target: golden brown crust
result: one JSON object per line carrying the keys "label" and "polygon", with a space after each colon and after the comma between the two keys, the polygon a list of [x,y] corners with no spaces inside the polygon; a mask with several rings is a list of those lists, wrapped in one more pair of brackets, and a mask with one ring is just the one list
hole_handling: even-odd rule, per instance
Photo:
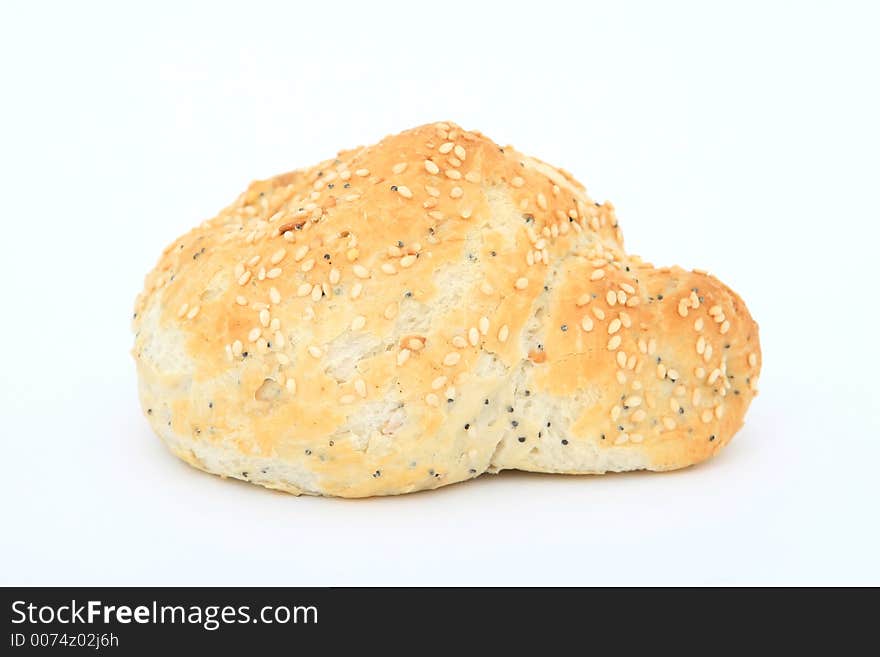
{"label": "golden brown crust", "polygon": [[[187,462],[217,472],[193,450],[215,448],[292,468],[307,485],[282,478],[242,476],[276,488],[354,497],[431,488],[501,467],[578,472],[639,467],[661,470],[683,467],[708,458],[732,438],[754,394],[761,361],[757,327],[738,296],[712,276],[675,268],[657,269],[622,251],[622,235],[611,203],[595,204],[571,175],[449,123],[419,127],[302,170],[255,183],[230,207],[167,247],[136,303],[136,346],[143,400],[156,429]],[[483,407],[509,396],[533,434],[517,436],[508,449]],[[541,431],[547,409],[565,407],[566,433],[545,449],[554,427]],[[385,425],[360,430],[357,417],[385,413]],[[182,341],[174,360],[162,351],[172,334]],[[487,422],[478,435],[461,428],[479,415]],[[334,355],[365,345],[355,359]]]}

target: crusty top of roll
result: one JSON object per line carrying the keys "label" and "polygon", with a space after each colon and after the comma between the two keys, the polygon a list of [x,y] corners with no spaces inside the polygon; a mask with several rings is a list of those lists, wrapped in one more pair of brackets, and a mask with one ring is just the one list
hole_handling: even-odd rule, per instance
{"label": "crusty top of roll", "polygon": [[[345,151],[317,165],[252,184],[232,205],[167,247],[135,305],[136,354],[147,394],[167,406],[167,430],[200,443],[221,445],[247,456],[286,460],[307,473],[300,484],[275,484],[291,489],[351,496],[400,492],[432,487],[503,467],[556,471],[581,471],[577,463],[565,466],[565,449],[582,440],[594,455],[605,449],[612,469],[680,467],[703,459],[721,447],[738,428],[756,386],[760,355],[756,326],[739,298],[711,275],[674,268],[658,269],[627,253],[612,204],[594,202],[568,173],[450,123],[435,123],[387,137],[376,145]],[[547,448],[539,417],[498,456],[499,439],[483,440],[463,425],[507,394],[526,405],[525,394],[545,413],[560,413],[567,433]],[[515,371],[522,381],[495,399]],[[204,460],[188,447],[177,452],[192,462]]]}

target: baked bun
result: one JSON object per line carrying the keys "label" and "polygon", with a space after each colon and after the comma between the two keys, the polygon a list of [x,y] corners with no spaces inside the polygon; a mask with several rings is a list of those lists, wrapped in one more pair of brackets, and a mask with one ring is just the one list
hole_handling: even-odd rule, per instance
{"label": "baked bun", "polygon": [[566,172],[447,122],[413,129],[309,167],[252,184],[231,206],[168,246],[136,302],[134,349],[142,404],[155,431],[178,457],[197,468],[288,492],[353,497],[396,494],[434,488],[506,469],[575,474],[683,468],[716,454],[738,430],[755,392],[761,361],[757,326],[740,298],[716,278],[700,271],[655,267],[624,252],[621,231],[611,203],[593,203],[582,186]]}

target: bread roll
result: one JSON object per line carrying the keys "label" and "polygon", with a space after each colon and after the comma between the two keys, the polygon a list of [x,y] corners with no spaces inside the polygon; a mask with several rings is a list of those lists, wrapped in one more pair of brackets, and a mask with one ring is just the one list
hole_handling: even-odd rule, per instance
{"label": "bread roll", "polygon": [[719,451],[739,429],[756,390],[761,361],[757,326],[740,298],[719,280],[701,271],[655,267],[626,252],[612,203],[595,203],[568,173],[447,122],[412,129],[309,167],[252,184],[232,205],[170,245],[146,280],[133,320],[140,397],[150,424],[175,455],[201,470],[292,493],[356,497],[398,494],[434,488],[506,469],[575,474],[674,469],[696,464]]}

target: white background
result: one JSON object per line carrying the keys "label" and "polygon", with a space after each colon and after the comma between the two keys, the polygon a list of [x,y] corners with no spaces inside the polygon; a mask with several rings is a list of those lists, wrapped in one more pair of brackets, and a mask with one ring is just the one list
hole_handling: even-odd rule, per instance
{"label": "white background", "polygon": [[[579,2],[471,2],[217,4],[45,3],[4,2],[0,11],[0,276],[0,430],[2,437],[0,584],[645,584],[880,583],[877,263],[880,166],[877,11],[870,3],[604,3],[596,9]],[[414,125],[447,118],[575,172],[596,199],[615,201],[629,249],[656,263],[708,268],[742,295],[760,325],[765,360],[760,392],[741,432],[715,461],[673,474],[570,477],[506,473],[428,493],[357,501],[288,496],[199,473],[173,458],[151,433],[138,405],[129,321],[135,295],[164,245],[235,198],[250,180],[293,169]]]}

